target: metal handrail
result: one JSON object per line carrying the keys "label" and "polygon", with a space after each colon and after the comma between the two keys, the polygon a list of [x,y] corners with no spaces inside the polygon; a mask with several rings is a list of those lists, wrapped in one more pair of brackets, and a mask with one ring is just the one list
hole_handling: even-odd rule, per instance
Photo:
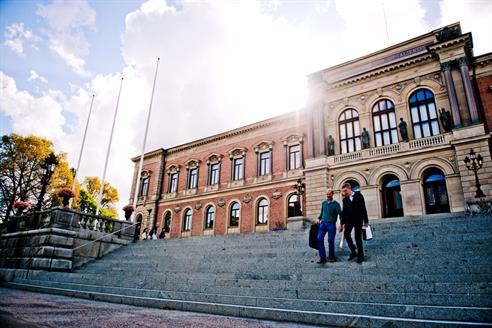
{"label": "metal handrail", "polygon": [[[122,231],[135,226],[141,224],[141,222],[137,222],[113,232],[109,233],[106,234],[96,239],[90,241],[84,244],[78,246],[72,249],[72,251],[74,251],[82,248],[88,245],[96,242],[108,236]],[[29,260],[25,263],[28,264],[25,279],[27,279],[30,270],[32,265],[33,258],[41,251],[42,247],[41,247],[28,259]],[[51,255],[51,259],[52,259],[54,252],[54,248],[53,251]],[[50,264],[50,268],[48,269],[51,269],[51,261]],[[99,250],[98,252],[98,257],[99,255]]]}

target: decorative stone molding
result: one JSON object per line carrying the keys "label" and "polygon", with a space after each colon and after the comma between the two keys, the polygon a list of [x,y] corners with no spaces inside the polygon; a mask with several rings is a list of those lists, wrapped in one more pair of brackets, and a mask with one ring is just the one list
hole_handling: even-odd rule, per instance
{"label": "decorative stone molding", "polygon": [[148,170],[142,170],[141,177],[141,178],[145,178],[150,177],[150,176],[152,173],[152,171],[147,169]]}
{"label": "decorative stone molding", "polygon": [[276,200],[282,197],[282,193],[279,191],[277,190],[273,192],[272,197],[273,198]]}
{"label": "decorative stone molding", "polygon": [[221,162],[223,155],[221,154],[216,153],[212,153],[206,157],[206,161],[207,165]]}
{"label": "decorative stone molding", "polygon": [[177,164],[171,164],[167,170],[166,171],[168,175],[170,175],[174,173],[179,173],[180,169],[180,166]]}
{"label": "decorative stone molding", "polygon": [[182,209],[178,204],[174,209],[175,213],[179,213]]}
{"label": "decorative stone molding", "polygon": [[185,162],[185,166],[187,170],[194,168],[198,168],[200,164],[201,161],[197,159],[189,159],[189,160]]}
{"label": "decorative stone molding", "polygon": [[246,155],[247,149],[245,148],[240,147],[236,147],[228,151],[229,156],[231,159],[236,158],[245,157]]}
{"label": "decorative stone molding", "polygon": [[202,208],[202,205],[198,200],[195,204],[195,210],[198,210]]}
{"label": "decorative stone molding", "polygon": [[254,145],[253,144],[253,148],[256,154],[257,153],[268,151],[271,151],[273,148],[274,141],[262,141],[258,143]]}
{"label": "decorative stone molding", "polygon": [[246,194],[243,199],[243,202],[247,204],[251,202],[252,200],[252,196],[250,194]]}
{"label": "decorative stone molding", "polygon": [[222,197],[221,200],[220,198],[217,204],[220,208],[221,207],[225,206],[226,202]]}
{"label": "decorative stone molding", "polygon": [[304,138],[303,134],[299,133],[293,133],[291,134],[290,134],[281,139],[283,143],[284,146],[299,144],[301,144],[304,142]]}

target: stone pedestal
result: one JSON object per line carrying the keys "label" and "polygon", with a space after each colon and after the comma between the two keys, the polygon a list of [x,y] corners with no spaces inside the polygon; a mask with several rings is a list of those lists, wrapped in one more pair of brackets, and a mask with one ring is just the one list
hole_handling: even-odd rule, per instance
{"label": "stone pedestal", "polygon": [[287,229],[290,230],[303,230],[309,228],[312,222],[311,220],[305,217],[301,216],[297,216],[295,217],[289,217],[287,220]]}
{"label": "stone pedestal", "polygon": [[400,186],[401,190],[401,194],[403,202],[403,208],[404,216],[419,216],[426,212],[425,211],[422,204],[423,196],[421,190],[422,188],[420,180],[410,180],[406,181],[402,181]]}

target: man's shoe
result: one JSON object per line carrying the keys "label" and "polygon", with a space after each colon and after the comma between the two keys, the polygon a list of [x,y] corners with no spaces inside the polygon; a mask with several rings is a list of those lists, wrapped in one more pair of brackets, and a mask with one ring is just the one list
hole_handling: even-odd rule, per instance
{"label": "man's shoe", "polygon": [[351,253],[348,259],[348,261],[351,261],[357,257],[357,254],[355,253]]}
{"label": "man's shoe", "polygon": [[336,256],[335,258],[330,258],[329,261],[331,263],[333,263],[337,261],[337,260]]}
{"label": "man's shoe", "polygon": [[362,264],[362,263],[364,260],[363,256],[362,258],[358,258],[357,261],[358,264]]}
{"label": "man's shoe", "polygon": [[324,264],[328,261],[325,259],[321,259],[317,262],[315,263],[319,264]]}

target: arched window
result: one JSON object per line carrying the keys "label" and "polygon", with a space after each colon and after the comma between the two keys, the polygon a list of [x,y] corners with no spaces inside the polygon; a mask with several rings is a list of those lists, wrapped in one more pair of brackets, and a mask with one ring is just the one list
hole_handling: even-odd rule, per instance
{"label": "arched window", "polygon": [[442,171],[436,168],[429,168],[424,172],[423,179],[424,194],[425,198],[426,212],[427,214],[449,212],[450,210],[446,184],[445,177]]}
{"label": "arched window", "polygon": [[230,213],[229,226],[232,227],[237,227],[239,226],[240,210],[240,206],[238,202],[233,202],[230,208]]}
{"label": "arched window", "polygon": [[288,199],[288,217],[293,217],[301,215],[301,205],[299,201],[299,198],[297,194],[292,194]]}
{"label": "arched window", "polygon": [[189,231],[191,230],[192,216],[192,210],[188,208],[188,209],[185,210],[183,217],[184,218],[183,223],[183,231]]}
{"label": "arched window", "polygon": [[171,212],[169,211],[167,211],[164,218],[164,225],[163,225],[165,233],[170,231],[171,223]]}
{"label": "arched window", "polygon": [[409,99],[409,106],[411,114],[413,130],[415,139],[436,135],[440,133],[438,121],[438,116],[433,93],[426,89],[418,89],[412,93]]}
{"label": "arched window", "polygon": [[214,222],[215,218],[215,210],[214,206],[211,205],[207,207],[206,212],[205,229],[213,229]]}
{"label": "arched window", "polygon": [[360,150],[361,148],[360,132],[359,123],[359,116],[357,111],[353,109],[346,109],[340,116],[339,121],[340,141],[340,145],[341,153],[347,153]]}
{"label": "arched window", "polygon": [[357,181],[353,180],[349,180],[345,182],[348,183],[349,183],[351,187],[352,191],[356,192],[360,192],[360,185]]}
{"label": "arched window", "polygon": [[267,224],[268,222],[269,213],[268,202],[265,198],[263,198],[258,202],[257,209],[257,224]]}
{"label": "arched window", "polygon": [[394,105],[392,101],[385,99],[379,101],[373,106],[372,111],[374,131],[374,138],[376,147],[397,143],[398,143],[397,129],[397,125]]}

